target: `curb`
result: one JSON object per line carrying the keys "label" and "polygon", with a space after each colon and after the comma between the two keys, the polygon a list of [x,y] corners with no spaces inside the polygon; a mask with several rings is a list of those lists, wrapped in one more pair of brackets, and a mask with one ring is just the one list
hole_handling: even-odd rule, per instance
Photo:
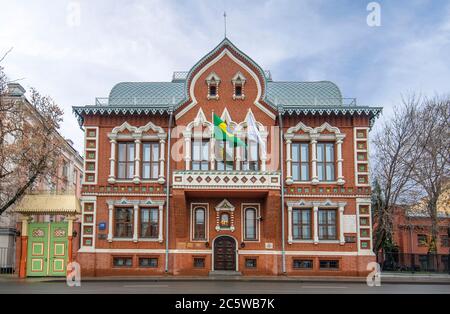
{"label": "curb", "polygon": [[[226,281],[235,282],[286,282],[309,283],[366,283],[366,277],[278,277],[248,277],[226,276],[196,277],[163,277],[90,277],[82,278],[82,282],[168,282],[172,281],[187,282],[191,281],[206,282],[213,281],[222,282]],[[431,284],[444,285],[450,285],[450,277],[441,277],[433,278],[422,276],[415,277],[391,276],[385,276],[381,275],[381,283],[398,284],[422,284],[427,285]],[[13,281],[25,283],[43,283],[66,282],[66,278],[57,278],[53,277],[41,278],[30,278],[20,279],[15,276],[10,278],[0,277],[0,282],[9,282]]]}

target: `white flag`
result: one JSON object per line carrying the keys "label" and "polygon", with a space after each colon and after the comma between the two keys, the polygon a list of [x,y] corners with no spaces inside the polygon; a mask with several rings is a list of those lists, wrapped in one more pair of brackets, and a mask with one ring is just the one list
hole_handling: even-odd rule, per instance
{"label": "white flag", "polygon": [[258,142],[261,147],[261,151],[262,151],[264,155],[266,151],[265,143],[262,138],[260,132],[258,128],[255,120],[253,114],[248,114],[247,117],[247,137],[248,141]]}

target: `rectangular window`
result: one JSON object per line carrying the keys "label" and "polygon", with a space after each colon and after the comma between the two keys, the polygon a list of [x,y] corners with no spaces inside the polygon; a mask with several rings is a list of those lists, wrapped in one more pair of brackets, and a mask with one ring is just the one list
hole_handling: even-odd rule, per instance
{"label": "rectangular window", "polygon": [[421,234],[420,234],[417,236],[418,246],[427,246],[428,241],[427,239],[427,235]]}
{"label": "rectangular window", "polygon": [[335,240],[337,239],[336,234],[336,210],[332,209],[331,210],[327,209],[319,209],[318,214],[318,223],[319,239],[322,240]]}
{"label": "rectangular window", "polygon": [[133,232],[133,209],[131,208],[116,208],[115,211],[115,237],[120,238],[132,238]]}
{"label": "rectangular window", "polygon": [[313,260],[307,259],[294,259],[293,262],[293,268],[296,269],[312,269],[313,267]]}
{"label": "rectangular window", "polygon": [[198,257],[194,258],[193,262],[194,266],[194,268],[204,268],[205,266],[205,258],[196,258]]}
{"label": "rectangular window", "polygon": [[208,170],[209,168],[209,141],[201,140],[194,140],[192,143],[192,170]]}
{"label": "rectangular window", "polygon": [[217,87],[214,85],[210,85],[209,88],[209,95],[212,96],[216,96],[217,94]]}
{"label": "rectangular window", "polygon": [[142,164],[142,179],[157,179],[159,174],[159,143],[147,143],[142,144],[143,149]]}
{"label": "rectangular window", "polygon": [[243,148],[242,165],[242,170],[247,171],[258,171],[259,169],[259,145],[258,143],[253,141],[249,141],[246,139],[245,141],[247,146]]}
{"label": "rectangular window", "polygon": [[317,143],[317,172],[319,181],[334,181],[335,177],[334,156],[334,143]]}
{"label": "rectangular window", "polygon": [[339,268],[339,261],[337,260],[320,260],[319,262],[319,266],[321,270],[338,270]]}
{"label": "rectangular window", "polygon": [[309,144],[305,143],[293,143],[292,146],[292,177],[294,181],[309,181]]}
{"label": "rectangular window", "polygon": [[206,209],[203,207],[195,207],[194,210],[193,215],[194,215],[193,219],[194,231],[194,240],[206,240]]}
{"label": "rectangular window", "polygon": [[257,260],[254,258],[246,258],[245,261],[246,268],[256,268],[257,266]]}
{"label": "rectangular window", "polygon": [[158,267],[158,258],[139,258],[139,267],[143,267],[154,268]]}
{"label": "rectangular window", "polygon": [[239,97],[242,96],[242,86],[240,85],[236,85],[235,88],[235,96]]}
{"label": "rectangular window", "polygon": [[441,246],[444,247],[449,247],[449,237],[447,236],[441,236]]}
{"label": "rectangular window", "polygon": [[113,266],[116,267],[132,267],[132,258],[130,257],[113,257]]}
{"label": "rectangular window", "polygon": [[234,168],[234,144],[228,141],[216,141],[215,149],[216,169],[217,170],[225,171],[226,170],[233,170]]}
{"label": "rectangular window", "polygon": [[257,212],[256,208],[250,207],[244,209],[244,240],[257,240]]}
{"label": "rectangular window", "polygon": [[135,148],[135,144],[132,142],[122,142],[118,144],[118,179],[132,179],[134,175]]}
{"label": "rectangular window", "polygon": [[143,238],[158,238],[159,236],[159,209],[157,208],[141,208],[140,223],[140,236]]}
{"label": "rectangular window", "polygon": [[308,240],[312,238],[311,229],[311,209],[294,209],[292,212],[292,233],[293,239],[302,240]]}

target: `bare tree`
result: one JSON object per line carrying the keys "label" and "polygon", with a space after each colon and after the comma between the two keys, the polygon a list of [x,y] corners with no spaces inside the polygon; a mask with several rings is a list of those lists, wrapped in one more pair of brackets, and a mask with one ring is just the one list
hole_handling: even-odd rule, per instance
{"label": "bare tree", "polygon": [[55,172],[60,161],[62,142],[57,131],[62,120],[62,111],[59,107],[50,97],[40,95],[35,89],[31,89],[31,96],[29,101],[23,97],[13,97],[6,92],[7,79],[2,67],[0,70],[0,187],[0,215],[20,199],[25,193],[34,189],[39,189],[39,183],[50,177]]}
{"label": "bare tree", "polygon": [[411,164],[406,162],[406,156],[414,158],[420,155],[421,151],[420,147],[412,144],[417,136],[418,130],[417,125],[417,119],[418,109],[420,102],[420,97],[412,95],[402,99],[402,103],[400,107],[396,109],[393,117],[385,122],[381,129],[375,136],[373,143],[376,156],[373,174],[375,184],[373,198],[372,197],[375,228],[374,232],[375,236],[374,247],[375,251],[391,246],[393,243],[392,237],[393,223],[392,219],[395,206],[399,201],[404,201],[404,197],[412,187],[410,176],[413,169]]}
{"label": "bare tree", "polygon": [[423,192],[426,206],[426,210],[431,219],[431,233],[430,250],[436,249],[436,241],[439,234],[438,225],[438,218],[437,203],[440,195],[444,192],[444,187],[449,188],[446,184],[450,177],[450,96],[437,96],[433,98],[425,99],[416,118],[416,123],[418,131],[415,135],[416,137],[413,145],[420,147],[421,151],[419,158],[414,158],[414,156],[405,156],[405,162],[412,168],[411,179],[416,184],[418,189]]}

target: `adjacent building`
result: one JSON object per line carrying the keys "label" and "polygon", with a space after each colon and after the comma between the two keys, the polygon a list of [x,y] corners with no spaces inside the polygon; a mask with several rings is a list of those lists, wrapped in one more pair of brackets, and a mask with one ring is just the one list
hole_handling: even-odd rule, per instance
{"label": "adjacent building", "polygon": [[[240,50],[229,39],[224,39],[219,45],[195,63],[188,72],[175,72],[171,82],[121,82],[114,86],[106,99],[97,98],[95,105],[77,106],[73,109],[85,134],[85,154],[81,201],[82,214],[81,247],[77,255],[84,276],[125,275],[202,275],[221,273],[251,275],[366,275],[368,262],[375,261],[372,245],[371,211],[369,175],[369,131],[382,108],[357,105],[356,99],[344,99],[338,86],[330,81],[307,82],[276,81],[252,59]],[[230,132],[246,143],[246,147],[235,147],[227,141],[216,140],[213,135],[213,114],[218,115],[228,126]],[[247,137],[248,119],[256,120],[259,140],[255,143]]]}
{"label": "adjacent building", "polygon": [[[81,187],[83,168],[83,159],[74,147],[71,140],[63,138],[56,130],[55,135],[62,146],[59,166],[54,175],[40,178],[36,181],[21,201],[13,205],[0,215],[0,271],[16,273],[23,277],[26,276],[55,274],[65,276],[67,265],[72,248],[75,254],[78,250],[79,237],[72,239],[72,233],[69,240],[68,230],[69,224],[67,220],[69,214],[64,211],[65,199],[70,199],[70,207],[76,209],[81,195]],[[30,123],[39,123],[39,113],[32,106],[25,95],[25,90],[19,83],[9,83],[6,94],[2,96],[2,101],[9,102],[17,102],[22,106],[27,106],[31,109]],[[54,243],[59,251],[60,256],[56,258],[49,256],[50,229],[54,229],[61,235]],[[76,211],[71,215],[70,226],[74,230],[80,229]],[[53,273],[49,263],[49,267],[44,267],[47,260],[52,260],[59,270]],[[41,270],[37,272],[32,269],[32,265]],[[60,228],[53,228],[59,223]]]}

